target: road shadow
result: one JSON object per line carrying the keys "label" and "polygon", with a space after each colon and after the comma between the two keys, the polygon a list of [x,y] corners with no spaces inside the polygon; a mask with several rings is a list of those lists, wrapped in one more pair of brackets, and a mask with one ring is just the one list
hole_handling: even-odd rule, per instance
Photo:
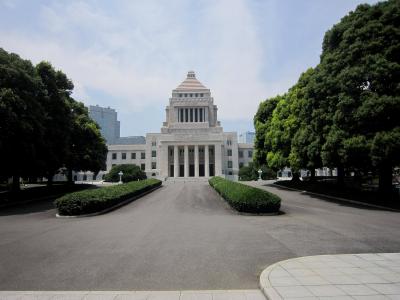
{"label": "road shadow", "polygon": [[44,212],[55,208],[55,207],[53,203],[55,199],[56,198],[50,198],[52,199],[48,199],[25,203],[16,204],[12,206],[3,208],[0,209],[0,216],[21,215],[42,212]]}
{"label": "road shadow", "polygon": [[266,186],[278,189],[279,190],[290,192],[296,192],[309,196],[309,197],[314,199],[323,201],[337,204],[337,205],[355,208],[376,211],[381,211],[400,212],[399,210],[394,209],[387,207],[380,207],[370,206],[375,204],[364,203],[358,202],[359,201],[355,202],[357,200],[345,200],[335,199],[329,196],[317,195],[313,195],[315,194],[305,191],[295,190],[291,189],[281,186],[269,183],[262,186]]}

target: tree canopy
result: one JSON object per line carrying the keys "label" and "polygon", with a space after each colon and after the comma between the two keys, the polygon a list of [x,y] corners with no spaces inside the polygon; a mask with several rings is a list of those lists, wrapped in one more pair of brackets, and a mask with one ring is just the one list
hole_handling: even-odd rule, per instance
{"label": "tree canopy", "polygon": [[50,182],[54,174],[62,167],[67,167],[70,171],[87,170],[97,172],[104,167],[107,150],[104,140],[101,136],[98,125],[89,117],[88,112],[82,103],[78,102],[71,97],[73,84],[62,71],[55,70],[49,62],[42,62],[35,66],[30,61],[21,59],[18,55],[7,52],[0,48],[0,161],[2,177],[13,177],[18,188],[19,177],[37,177],[46,176]]}
{"label": "tree canopy", "polygon": [[255,116],[256,140],[255,160],[259,163],[266,163],[272,168],[281,168],[289,165],[295,171],[301,168],[313,169],[324,166],[338,169],[341,178],[344,170],[362,173],[375,172],[379,174],[380,190],[385,191],[391,189],[393,168],[400,165],[400,78],[400,1],[391,0],[373,5],[362,4],[326,32],[323,42],[320,63],[314,68],[302,74],[297,84],[284,95],[272,98],[261,103]]}
{"label": "tree canopy", "polygon": [[117,182],[119,181],[119,172],[123,172],[122,178],[121,178],[123,182],[127,182],[146,179],[146,174],[142,171],[140,167],[134,164],[123,164],[119,165],[113,166],[111,170],[106,174],[105,179],[106,181]]}

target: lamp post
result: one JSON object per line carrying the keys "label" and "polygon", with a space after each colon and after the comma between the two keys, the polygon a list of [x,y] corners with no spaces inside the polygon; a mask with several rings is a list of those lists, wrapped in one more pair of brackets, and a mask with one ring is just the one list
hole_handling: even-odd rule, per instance
{"label": "lamp post", "polygon": [[119,177],[119,182],[117,183],[122,184],[122,180],[123,172],[121,171],[118,173]]}
{"label": "lamp post", "polygon": [[260,168],[258,171],[259,176],[259,180],[261,180],[262,171]]}

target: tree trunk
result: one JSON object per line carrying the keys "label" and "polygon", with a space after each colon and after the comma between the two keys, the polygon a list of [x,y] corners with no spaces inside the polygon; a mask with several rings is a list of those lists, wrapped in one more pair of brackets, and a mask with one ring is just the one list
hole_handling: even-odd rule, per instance
{"label": "tree trunk", "polygon": [[313,167],[310,171],[310,180],[308,181],[313,182],[315,182],[316,178],[315,180],[315,170]]}
{"label": "tree trunk", "polygon": [[300,181],[300,177],[298,172],[293,172],[292,175],[292,180],[290,181],[294,182],[298,182]]}
{"label": "tree trunk", "polygon": [[12,191],[19,191],[20,189],[20,176],[16,175],[13,175],[12,180],[12,185],[11,187]]}
{"label": "tree trunk", "polygon": [[47,178],[48,182],[47,180],[47,186],[52,186],[53,184],[53,174],[48,174]]}
{"label": "tree trunk", "polygon": [[68,168],[67,179],[68,184],[71,184],[75,183],[73,181],[73,173],[71,168]]}
{"label": "tree trunk", "polygon": [[341,167],[337,167],[337,184],[343,186],[341,185],[345,185],[344,184],[345,171],[343,166],[339,166]]}
{"label": "tree trunk", "polygon": [[380,167],[379,172],[379,192],[382,194],[387,195],[391,195],[392,191],[392,166],[389,164],[385,164]]}

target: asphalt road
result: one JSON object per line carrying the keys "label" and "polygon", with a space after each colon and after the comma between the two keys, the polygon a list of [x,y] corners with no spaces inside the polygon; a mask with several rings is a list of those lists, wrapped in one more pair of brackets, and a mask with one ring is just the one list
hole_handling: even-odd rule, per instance
{"label": "asphalt road", "polygon": [[179,183],[168,184],[132,203],[105,215],[87,218],[71,219],[56,219],[51,202],[44,202],[0,211],[0,290],[158,290],[213,289],[249,289],[258,287],[258,276],[265,267],[280,260],[306,255],[375,252],[400,252],[400,213],[337,204],[290,191],[269,187],[267,188],[283,197],[282,216],[253,216],[236,214],[205,182]]}

